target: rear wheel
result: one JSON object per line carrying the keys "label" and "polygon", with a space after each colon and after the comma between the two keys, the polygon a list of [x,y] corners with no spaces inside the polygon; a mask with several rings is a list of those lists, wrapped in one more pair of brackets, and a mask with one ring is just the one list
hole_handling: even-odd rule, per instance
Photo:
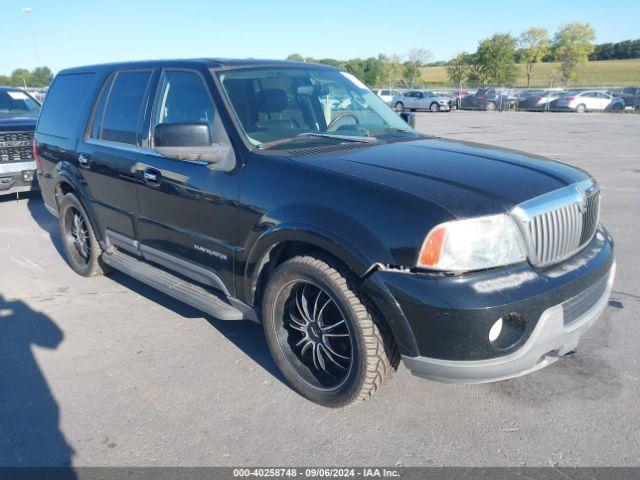
{"label": "rear wheel", "polygon": [[95,233],[84,208],[76,196],[72,193],[67,193],[60,202],[59,227],[63,245],[68,263],[75,272],[83,276],[89,277],[104,274],[107,270],[100,260],[102,250],[96,238]]}
{"label": "rear wheel", "polygon": [[440,108],[438,104],[439,103],[433,102],[430,106],[430,111],[433,112],[438,112]]}
{"label": "rear wheel", "polygon": [[395,105],[395,110],[398,112],[403,112],[404,110],[404,106],[402,102],[397,102]]}
{"label": "rear wheel", "polygon": [[576,112],[579,113],[584,113],[586,110],[586,106],[583,104],[579,104],[576,108]]}
{"label": "rear wheel", "polygon": [[496,106],[495,102],[487,102],[485,109],[487,111],[495,111],[496,107]]}
{"label": "rear wheel", "polygon": [[299,256],[286,261],[275,270],[266,287],[263,303],[263,325],[268,345],[275,362],[287,380],[298,393],[315,402],[328,407],[341,407],[370,397],[397,368],[399,358],[397,348],[387,331],[375,319],[374,314],[357,293],[355,279],[352,274],[332,260],[307,256]]}

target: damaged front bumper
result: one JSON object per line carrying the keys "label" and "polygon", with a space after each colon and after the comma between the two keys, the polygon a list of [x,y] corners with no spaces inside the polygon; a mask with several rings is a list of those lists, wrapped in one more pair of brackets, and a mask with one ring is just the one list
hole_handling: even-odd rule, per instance
{"label": "damaged front bumper", "polygon": [[[545,270],[535,270],[527,263],[499,269],[455,276],[387,271],[378,271],[370,275],[363,286],[390,325],[398,342],[405,365],[416,375],[444,382],[475,383],[504,379],[525,374],[551,364],[559,357],[575,349],[579,340],[607,305],[615,273],[612,240],[604,229],[600,228],[590,243],[574,257]],[[511,330],[504,328],[496,335],[496,322],[515,317]]]}

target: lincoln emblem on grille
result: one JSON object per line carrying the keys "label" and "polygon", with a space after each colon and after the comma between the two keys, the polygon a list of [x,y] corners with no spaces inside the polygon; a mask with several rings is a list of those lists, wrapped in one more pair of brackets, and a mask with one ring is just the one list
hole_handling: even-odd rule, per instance
{"label": "lincoln emblem on grille", "polygon": [[578,187],[577,190],[580,196],[580,201],[578,204],[578,210],[580,214],[584,213],[587,209],[588,204],[588,200],[586,192],[582,189]]}

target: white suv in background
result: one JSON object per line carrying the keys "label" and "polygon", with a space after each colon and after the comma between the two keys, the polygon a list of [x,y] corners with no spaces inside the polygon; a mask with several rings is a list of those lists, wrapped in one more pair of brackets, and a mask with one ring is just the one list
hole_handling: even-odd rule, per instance
{"label": "white suv in background", "polygon": [[401,93],[400,92],[396,90],[384,89],[375,89],[372,91],[386,103],[386,104],[391,105],[394,96],[398,95]]}

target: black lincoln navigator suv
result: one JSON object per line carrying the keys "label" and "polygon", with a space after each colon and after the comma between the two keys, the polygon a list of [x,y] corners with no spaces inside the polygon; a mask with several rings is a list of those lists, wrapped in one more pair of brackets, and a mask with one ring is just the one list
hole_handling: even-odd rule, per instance
{"label": "black lincoln navigator suv", "polygon": [[203,59],[112,64],[63,70],[54,79],[38,122],[34,146],[40,184],[47,208],[59,218],[60,233],[70,267],[85,277],[119,270],[224,321],[247,319],[261,322],[274,360],[294,389],[317,403],[337,408],[371,396],[402,362],[416,375],[446,382],[485,382],[517,376],[545,367],[571,351],[606,306],[614,276],[613,241],[599,222],[599,184],[585,171],[527,153],[419,134],[355,77],[336,68],[295,62]]}

